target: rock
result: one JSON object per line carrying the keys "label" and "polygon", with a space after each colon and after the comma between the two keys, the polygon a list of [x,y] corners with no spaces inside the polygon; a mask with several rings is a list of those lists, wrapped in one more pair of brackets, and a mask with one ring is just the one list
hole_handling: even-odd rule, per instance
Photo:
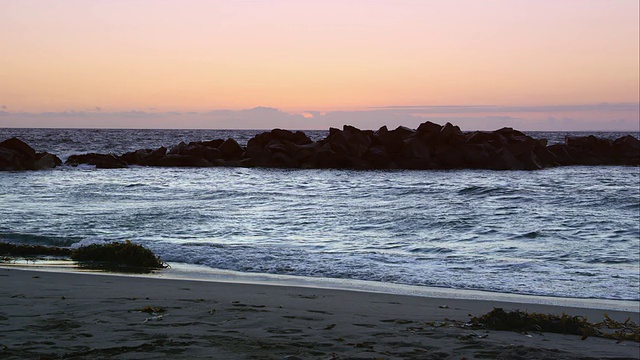
{"label": "rock", "polygon": [[569,146],[581,148],[588,149],[596,147],[598,143],[598,139],[592,135],[588,135],[590,136],[577,137],[565,136],[565,145]]}
{"label": "rock", "polygon": [[41,170],[54,168],[62,164],[62,161],[55,155],[44,152],[46,153],[42,153],[36,154],[37,160],[35,160],[33,168],[35,170]]}
{"label": "rock", "polygon": [[490,168],[492,159],[491,154],[496,152],[495,148],[487,143],[483,143],[477,144],[473,143],[471,144],[467,143],[464,148],[465,163],[467,167],[477,169],[485,169]]}
{"label": "rock", "polygon": [[482,145],[486,144],[498,149],[505,145],[507,142],[505,137],[495,132],[479,131],[475,131],[465,135],[465,142],[468,144],[478,144]]}
{"label": "rock", "polygon": [[391,131],[386,130],[385,126],[373,134],[375,138],[373,144],[380,144],[385,147],[388,155],[393,159],[402,158],[403,154],[403,148],[406,144],[405,140],[412,138],[416,136],[416,131],[402,126],[401,126]]}
{"label": "rock", "polygon": [[525,138],[521,139],[517,138],[512,138],[507,140],[505,147],[508,148],[510,153],[516,157],[525,156],[533,153],[534,148],[538,145],[537,141],[530,138]]}
{"label": "rock", "polygon": [[438,124],[433,123],[429,121],[420,124],[416,132],[418,137],[428,141],[438,136],[442,130],[442,126]]}
{"label": "rock", "polygon": [[157,161],[155,166],[166,167],[192,167],[193,165],[192,159],[189,155],[184,155],[174,154],[168,153]]}
{"label": "rock", "polygon": [[617,161],[614,153],[613,142],[607,139],[600,139],[592,135],[587,136],[577,137],[565,137],[565,146],[578,150],[574,158],[575,164],[586,165],[615,164]]}
{"label": "rock", "polygon": [[88,153],[88,154],[71,155],[64,163],[71,166],[77,166],[80,164],[94,165],[98,168],[108,169],[119,168],[123,168],[127,167],[127,163],[121,158],[113,154]]}
{"label": "rock", "polygon": [[284,152],[278,152],[273,154],[271,161],[270,167],[289,168],[295,168],[299,167],[299,163],[294,159]]}
{"label": "rock", "polygon": [[310,168],[340,168],[344,167],[344,163],[341,158],[336,152],[332,150],[330,145],[328,144],[321,148],[316,151],[313,155],[311,160],[308,164]]}
{"label": "rock", "polygon": [[380,136],[384,137],[389,131],[386,125],[385,125],[381,127],[376,131],[374,132],[374,136],[377,138],[382,137]]}
{"label": "rock", "polygon": [[169,150],[167,154],[170,155],[177,155],[181,153],[187,146],[188,145],[184,142],[180,142],[180,143],[174,146]]}
{"label": "rock", "polygon": [[616,157],[620,164],[625,165],[633,165],[637,166],[640,165],[640,140],[630,135],[629,135],[616,139],[613,143],[613,151]]}
{"label": "rock", "polygon": [[494,161],[491,165],[491,169],[500,170],[525,170],[526,166],[521,162],[505,147],[503,147],[498,151],[497,156]]}
{"label": "rock", "polygon": [[[342,129],[330,128],[328,137],[314,143],[304,132],[276,129],[256,135],[248,141],[245,149],[233,139],[180,143],[169,150],[165,148],[136,150],[122,155],[90,153],[70,156],[65,163],[70,165],[87,164],[102,168],[120,168],[129,165],[183,167],[228,166],[247,166],[299,168],[402,169],[455,169],[460,168],[533,170],[551,166],[572,165],[640,165],[640,141],[631,135],[619,138],[614,141],[593,136],[567,137],[564,144],[548,145],[546,139],[534,139],[517,130],[507,127],[492,132],[482,131],[463,133],[458,126],[448,123],[443,126],[427,121],[414,130],[402,126],[390,131],[384,126],[374,132],[345,125]],[[62,162],[55,155],[37,152],[19,139],[11,138],[0,143],[0,170],[48,169],[57,166]]]}
{"label": "rock", "polygon": [[190,143],[179,152],[179,155],[185,155],[189,156],[195,160],[193,161],[200,161],[198,159],[202,159],[211,162],[215,160],[223,158],[222,152],[218,149],[210,146],[206,146],[201,143]]}
{"label": "rock", "polygon": [[276,153],[278,152],[287,154],[290,152],[290,148],[282,141],[278,139],[275,139],[271,141],[265,146],[265,149],[270,150],[268,151],[272,153]]}
{"label": "rock", "polygon": [[308,162],[309,157],[314,153],[319,144],[313,142],[304,133],[299,131],[293,132],[287,130],[275,129],[274,130],[256,135],[248,141],[246,149],[242,158],[251,160],[246,161],[242,160],[242,166],[280,167],[291,168],[299,168],[303,162]]}
{"label": "rock", "polygon": [[354,157],[360,159],[365,152],[369,149],[373,142],[373,132],[371,131],[358,129],[352,126],[345,125],[343,128],[343,132],[345,135],[349,144],[349,155]]}
{"label": "rock", "polygon": [[36,154],[34,149],[24,142],[17,138],[14,137],[0,142],[0,171],[33,170],[38,170],[52,168],[59,164],[59,159],[52,155],[44,153]]}
{"label": "rock", "polygon": [[542,168],[559,166],[556,156],[547,148],[545,139],[545,146],[540,146],[535,148],[534,151],[536,158],[539,164]]}
{"label": "rock", "polygon": [[127,153],[122,155],[122,160],[130,165],[152,166],[156,166],[159,159],[166,155],[167,151],[166,147],[161,147],[155,150],[147,149],[142,149]]}
{"label": "rock", "polygon": [[108,154],[104,156],[97,159],[95,164],[97,169],[107,169],[126,168],[127,164],[120,158],[112,154]]}
{"label": "rock", "polygon": [[402,154],[404,158],[413,159],[422,159],[427,160],[431,157],[430,152],[431,154],[428,144],[424,141],[416,137],[406,139],[403,141],[404,145],[402,148]]}
{"label": "rock", "polygon": [[239,166],[241,167],[250,168],[258,166],[253,158],[244,158],[239,162]]}
{"label": "rock", "polygon": [[257,146],[248,146],[243,160],[241,161],[247,160],[251,160],[250,163],[254,166],[269,167],[271,156],[271,152],[267,149]]}
{"label": "rock", "polygon": [[384,146],[378,145],[369,148],[362,158],[366,162],[368,163],[370,168],[375,169],[384,169],[393,168],[392,160]]}
{"label": "rock", "polygon": [[111,154],[89,153],[86,154],[76,154],[69,156],[65,162],[66,165],[76,166],[80,164],[95,165],[100,161],[104,159],[107,163],[109,161],[109,157],[115,156]]}
{"label": "rock", "polygon": [[13,137],[4,141],[0,143],[0,147],[7,149],[12,150],[23,156],[27,159],[36,159],[36,153],[34,149],[26,143],[15,137]]}
{"label": "rock", "polygon": [[437,168],[446,169],[459,169],[467,167],[466,164],[466,152],[463,146],[456,146],[446,144],[442,145],[439,145],[438,148],[439,153],[433,157],[436,164]]}
{"label": "rock", "polygon": [[222,143],[217,149],[222,153],[222,157],[226,160],[239,160],[244,152],[244,149],[233,139],[229,138]]}
{"label": "rock", "polygon": [[62,163],[60,159],[56,156],[45,152],[41,153],[36,153],[32,147],[19,139],[14,137],[1,142],[0,145],[0,171],[5,170],[41,170],[54,168]]}
{"label": "rock", "polygon": [[288,130],[276,129],[271,130],[271,134],[275,138],[282,140],[286,140],[298,145],[303,145],[308,144],[313,142],[307,135],[300,131],[292,132]]}
{"label": "rock", "polygon": [[4,171],[27,170],[27,164],[23,156],[19,153],[13,150],[6,148],[0,147],[0,171]]}
{"label": "rock", "polygon": [[214,139],[216,140],[205,141],[201,142],[202,145],[205,146],[218,149],[224,142],[224,140],[220,139]]}
{"label": "rock", "polygon": [[495,131],[495,133],[499,134],[505,137],[505,138],[522,137],[528,137],[527,135],[521,132],[510,127],[505,127]]}
{"label": "rock", "polygon": [[264,148],[264,146],[272,140],[278,138],[271,132],[264,132],[257,135],[250,139],[247,143],[247,149],[255,147],[260,148]]}
{"label": "rock", "polygon": [[135,151],[126,153],[121,156],[121,157],[127,164],[134,165],[142,165],[142,164],[146,158],[151,152],[153,150],[147,149],[140,149]]}
{"label": "rock", "polygon": [[575,156],[579,156],[579,151],[564,144],[555,144],[547,147],[547,151],[552,155],[556,164],[561,165],[570,165],[576,163]]}
{"label": "rock", "polygon": [[446,143],[451,144],[459,144],[464,143],[465,139],[464,135],[458,126],[455,126],[450,123],[446,123],[442,128],[438,136],[437,141]]}
{"label": "rock", "polygon": [[398,140],[404,140],[410,137],[412,137],[416,135],[416,131],[412,129],[402,126],[400,126],[395,129],[391,131],[389,131],[389,135],[393,138],[397,139]]}
{"label": "rock", "polygon": [[296,145],[292,146],[291,150],[292,154],[291,154],[294,159],[302,166],[303,163],[307,163],[309,160],[321,146],[317,143],[311,142],[311,143],[300,145]]}

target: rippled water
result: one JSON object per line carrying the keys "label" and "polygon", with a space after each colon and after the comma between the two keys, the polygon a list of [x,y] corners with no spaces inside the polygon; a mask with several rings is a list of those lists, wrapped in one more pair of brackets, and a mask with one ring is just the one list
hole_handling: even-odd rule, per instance
{"label": "rippled water", "polygon": [[[640,249],[640,167],[564,167],[531,172],[466,170],[446,171],[373,171],[218,168],[132,168],[107,170],[63,167],[50,171],[0,173],[0,240],[65,246],[96,241],[129,239],[149,247],[165,260],[239,271],[319,277],[360,279],[405,284],[486,290],[501,292],[590,298],[638,300]],[[159,147],[180,141],[171,141],[153,139]],[[81,146],[90,147],[92,142],[85,139]]]}

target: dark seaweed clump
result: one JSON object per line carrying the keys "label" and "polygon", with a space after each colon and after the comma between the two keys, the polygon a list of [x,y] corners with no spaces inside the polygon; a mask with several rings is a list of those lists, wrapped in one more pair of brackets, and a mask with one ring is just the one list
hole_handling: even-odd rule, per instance
{"label": "dark seaweed clump", "polygon": [[615,339],[619,341],[628,340],[640,342],[640,327],[629,319],[622,323],[613,320],[604,312],[604,321],[597,323],[589,323],[585,317],[579,316],[570,316],[566,314],[558,315],[551,314],[531,313],[518,310],[506,312],[501,308],[494,308],[492,311],[479,317],[473,317],[469,325],[475,328],[479,328],[520,332],[544,332],[579,335],[583,340],[590,336]]}
{"label": "dark seaweed clump", "polygon": [[103,267],[109,268],[110,266],[130,268],[149,269],[157,269],[167,267],[163,261],[150,250],[140,245],[134,244],[127,240],[125,243],[114,242],[107,244],[95,244],[84,246],[74,250],[71,255],[71,259],[79,262],[81,266],[102,268]]}
{"label": "dark seaweed clump", "polygon": [[50,246],[15,244],[0,242],[0,256],[17,258],[24,257],[33,258],[51,256],[67,258],[77,261],[79,266],[84,268],[115,271],[122,272],[148,272],[154,269],[166,268],[167,266],[163,261],[150,250],[140,245],[134,244],[127,240],[125,243],[114,242],[106,244],[94,244],[73,249]]}

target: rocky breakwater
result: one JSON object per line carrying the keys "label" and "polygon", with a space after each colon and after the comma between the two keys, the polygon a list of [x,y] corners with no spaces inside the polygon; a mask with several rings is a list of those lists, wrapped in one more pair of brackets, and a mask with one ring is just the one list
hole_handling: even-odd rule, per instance
{"label": "rocky breakwater", "polygon": [[249,141],[240,164],[246,166],[297,168],[397,169],[483,169],[506,170],[532,170],[563,165],[640,165],[640,141],[632,136],[626,136],[613,141],[592,136],[567,138],[565,144],[547,145],[547,140],[534,138],[511,128],[504,128],[491,132],[479,131],[463,133],[460,128],[449,123],[443,126],[430,122],[424,122],[416,130],[403,127],[390,130],[385,126],[376,131],[358,129],[347,125],[341,130],[332,128],[326,138],[314,143],[302,133],[277,130],[260,134]]}
{"label": "rocky breakwater", "polygon": [[17,138],[14,137],[0,142],[0,170],[8,171],[27,170],[40,170],[54,168],[62,163],[60,159],[56,156],[45,152],[38,153],[30,146]]}
{"label": "rocky breakwater", "polygon": [[548,145],[546,140],[533,138],[517,130],[505,128],[494,131],[462,132],[459,127],[448,123],[443,126],[430,122],[424,122],[416,130],[401,126],[390,131],[385,125],[376,131],[358,129],[347,124],[341,129],[331,128],[327,137],[314,143],[304,132],[276,129],[256,135],[243,147],[233,139],[182,143],[170,148],[142,149],[120,155],[91,153],[70,156],[66,161],[67,165],[89,164],[101,168],[119,168],[131,165],[170,167],[201,167],[224,166],[296,168],[310,169],[323,168],[354,169],[456,169],[533,170],[548,167],[572,165],[640,165],[640,140],[630,135],[613,140],[598,138],[594,136],[576,137],[567,137],[564,144]]}

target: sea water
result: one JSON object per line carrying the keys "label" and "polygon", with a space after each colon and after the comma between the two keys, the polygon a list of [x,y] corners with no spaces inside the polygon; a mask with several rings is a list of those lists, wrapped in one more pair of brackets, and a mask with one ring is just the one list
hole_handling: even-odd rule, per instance
{"label": "sea water", "polygon": [[[148,247],[168,263],[204,266],[213,269],[253,274],[293,275],[308,278],[353,279],[392,284],[479,290],[504,293],[619,300],[640,300],[640,167],[605,166],[574,166],[531,171],[454,170],[448,171],[375,171],[238,168],[169,168],[131,167],[123,169],[100,169],[64,166],[48,171],[0,172],[0,240],[17,243],[68,246],[127,239]],[[16,135],[38,150],[58,154],[63,160],[73,153],[110,152],[119,154],[141,148],[169,147],[178,143],[232,137],[242,143],[261,131],[176,130],[0,129],[0,140]],[[538,133],[530,135],[561,142],[565,133]],[[326,131],[306,132],[314,139],[324,138]],[[601,133],[596,135],[613,138],[624,134]]]}

